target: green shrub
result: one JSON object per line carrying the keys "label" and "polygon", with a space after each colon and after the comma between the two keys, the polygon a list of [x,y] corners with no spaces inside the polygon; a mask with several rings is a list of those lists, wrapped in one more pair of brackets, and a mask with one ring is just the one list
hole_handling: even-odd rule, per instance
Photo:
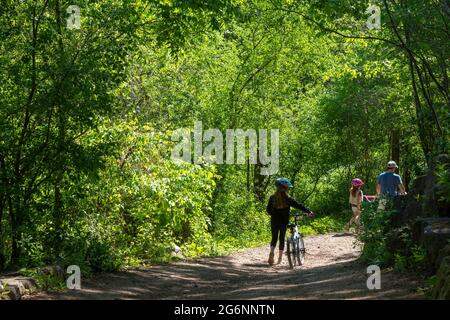
{"label": "green shrub", "polygon": [[93,242],[87,249],[85,260],[91,269],[95,272],[105,272],[118,270],[122,266],[121,261],[113,252],[114,248],[112,248],[110,244],[103,242]]}
{"label": "green shrub", "polygon": [[313,218],[308,218],[302,221],[300,225],[300,230],[303,236],[309,236],[319,234],[324,234],[332,232],[337,232],[342,230],[346,222],[346,218],[342,215],[319,215]]}
{"label": "green shrub", "polygon": [[424,268],[426,256],[426,251],[423,247],[413,243],[411,231],[409,227],[393,228],[390,224],[390,217],[396,212],[392,210],[377,210],[378,203],[370,203],[364,205],[363,211],[361,217],[363,227],[357,238],[363,243],[363,251],[361,257],[362,261],[372,264],[376,264],[383,267],[391,266],[400,271],[412,270],[419,271]]}
{"label": "green shrub", "polygon": [[378,203],[374,202],[375,203],[364,203],[363,210],[361,216],[362,229],[357,238],[363,243],[363,249],[361,257],[362,261],[371,264],[382,266],[390,265],[396,257],[388,250],[389,233],[389,218],[395,212],[387,210],[377,210]]}
{"label": "green shrub", "polygon": [[66,284],[64,279],[59,275],[52,273],[48,273],[43,271],[39,269],[23,269],[19,271],[23,275],[34,279],[39,289],[45,291],[58,291],[62,290],[66,288]]}

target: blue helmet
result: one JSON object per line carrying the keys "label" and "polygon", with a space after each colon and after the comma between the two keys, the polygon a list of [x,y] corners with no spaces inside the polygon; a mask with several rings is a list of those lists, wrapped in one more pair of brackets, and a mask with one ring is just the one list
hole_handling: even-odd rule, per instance
{"label": "blue helmet", "polygon": [[278,186],[284,186],[282,187],[292,188],[293,186],[289,180],[290,179],[284,178],[277,178],[275,181],[275,185]]}

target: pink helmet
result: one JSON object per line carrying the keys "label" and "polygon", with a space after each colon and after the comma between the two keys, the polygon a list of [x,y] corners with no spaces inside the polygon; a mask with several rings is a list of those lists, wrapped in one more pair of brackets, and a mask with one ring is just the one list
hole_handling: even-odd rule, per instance
{"label": "pink helmet", "polygon": [[361,180],[362,179],[357,178],[353,179],[351,183],[352,183],[352,186],[358,187],[363,185],[365,183]]}

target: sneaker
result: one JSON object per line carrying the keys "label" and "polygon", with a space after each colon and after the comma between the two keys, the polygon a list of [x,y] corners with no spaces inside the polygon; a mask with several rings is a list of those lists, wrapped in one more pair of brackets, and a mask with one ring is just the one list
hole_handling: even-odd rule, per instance
{"label": "sneaker", "polygon": [[283,256],[283,252],[284,254],[283,250],[279,250],[279,254],[277,264],[281,264]]}

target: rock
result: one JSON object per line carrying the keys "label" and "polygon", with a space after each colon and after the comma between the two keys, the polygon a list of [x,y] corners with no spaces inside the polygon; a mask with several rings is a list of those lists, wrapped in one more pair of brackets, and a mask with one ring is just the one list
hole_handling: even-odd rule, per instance
{"label": "rock", "polygon": [[180,253],[172,253],[171,256],[173,258],[181,259],[185,259],[184,255]]}
{"label": "rock", "polygon": [[450,243],[444,247],[444,248],[440,250],[435,264],[437,270],[438,270],[440,265],[445,257],[450,256]]}
{"label": "rock", "polygon": [[[0,283],[0,300],[4,299],[13,300],[19,300],[25,295],[38,291],[38,286],[36,282],[33,278],[26,277],[22,275],[20,271],[13,272],[1,274]],[[55,266],[50,266],[38,268],[34,269],[45,274],[55,276],[65,280],[65,275],[64,270],[61,266],[53,265]]]}
{"label": "rock", "polygon": [[405,240],[404,234],[410,234],[411,232],[409,228],[407,227],[401,227],[403,228],[398,228],[391,231],[388,235],[389,235],[387,239],[387,246],[391,252],[396,253],[400,253],[404,255],[408,254],[407,252],[408,248],[408,244]]}
{"label": "rock", "polygon": [[442,261],[440,265],[439,269],[436,275],[436,284],[433,290],[432,295],[434,299],[445,300],[450,300],[450,256],[446,256]]}
{"label": "rock", "polygon": [[421,207],[413,195],[409,195],[405,196],[396,196],[393,200],[393,207],[396,211],[390,218],[390,220],[392,227],[400,227],[409,225],[413,221],[419,216],[420,216],[422,212]]}
{"label": "rock", "polygon": [[0,294],[7,295],[9,298],[9,300],[20,300],[22,296],[33,292],[37,291],[37,285],[34,279],[28,278],[20,277],[18,278],[9,278],[0,280],[2,286]]}
{"label": "rock", "polygon": [[436,157],[430,163],[430,167],[426,174],[418,177],[413,182],[407,196],[399,196],[394,199],[394,208],[398,212],[391,217],[391,221],[394,227],[399,227],[413,224],[418,217],[450,217],[450,203],[442,196],[442,192],[447,192],[439,185],[436,170],[440,165],[447,165],[449,176],[450,174],[450,157],[444,154]]}
{"label": "rock", "polygon": [[428,260],[431,266],[435,266],[440,250],[444,248],[448,243],[450,239],[450,218],[423,218],[417,220],[413,227],[413,241],[423,246],[427,250]]}
{"label": "rock", "polygon": [[52,266],[47,266],[38,268],[36,269],[45,274],[54,276],[59,278],[64,279],[66,275],[64,270],[61,266],[57,265],[50,265]]}
{"label": "rock", "polygon": [[415,196],[419,195],[424,194],[425,190],[426,184],[427,175],[423,175],[418,177],[412,182],[412,184],[408,194],[412,196]]}
{"label": "rock", "polygon": [[20,292],[20,290],[19,286],[15,285],[5,285],[3,293],[9,297],[9,300],[20,300],[22,295]]}
{"label": "rock", "polygon": [[185,258],[182,253],[182,251],[180,247],[176,245],[174,245],[172,250],[171,252],[171,256],[174,258],[183,259]]}

